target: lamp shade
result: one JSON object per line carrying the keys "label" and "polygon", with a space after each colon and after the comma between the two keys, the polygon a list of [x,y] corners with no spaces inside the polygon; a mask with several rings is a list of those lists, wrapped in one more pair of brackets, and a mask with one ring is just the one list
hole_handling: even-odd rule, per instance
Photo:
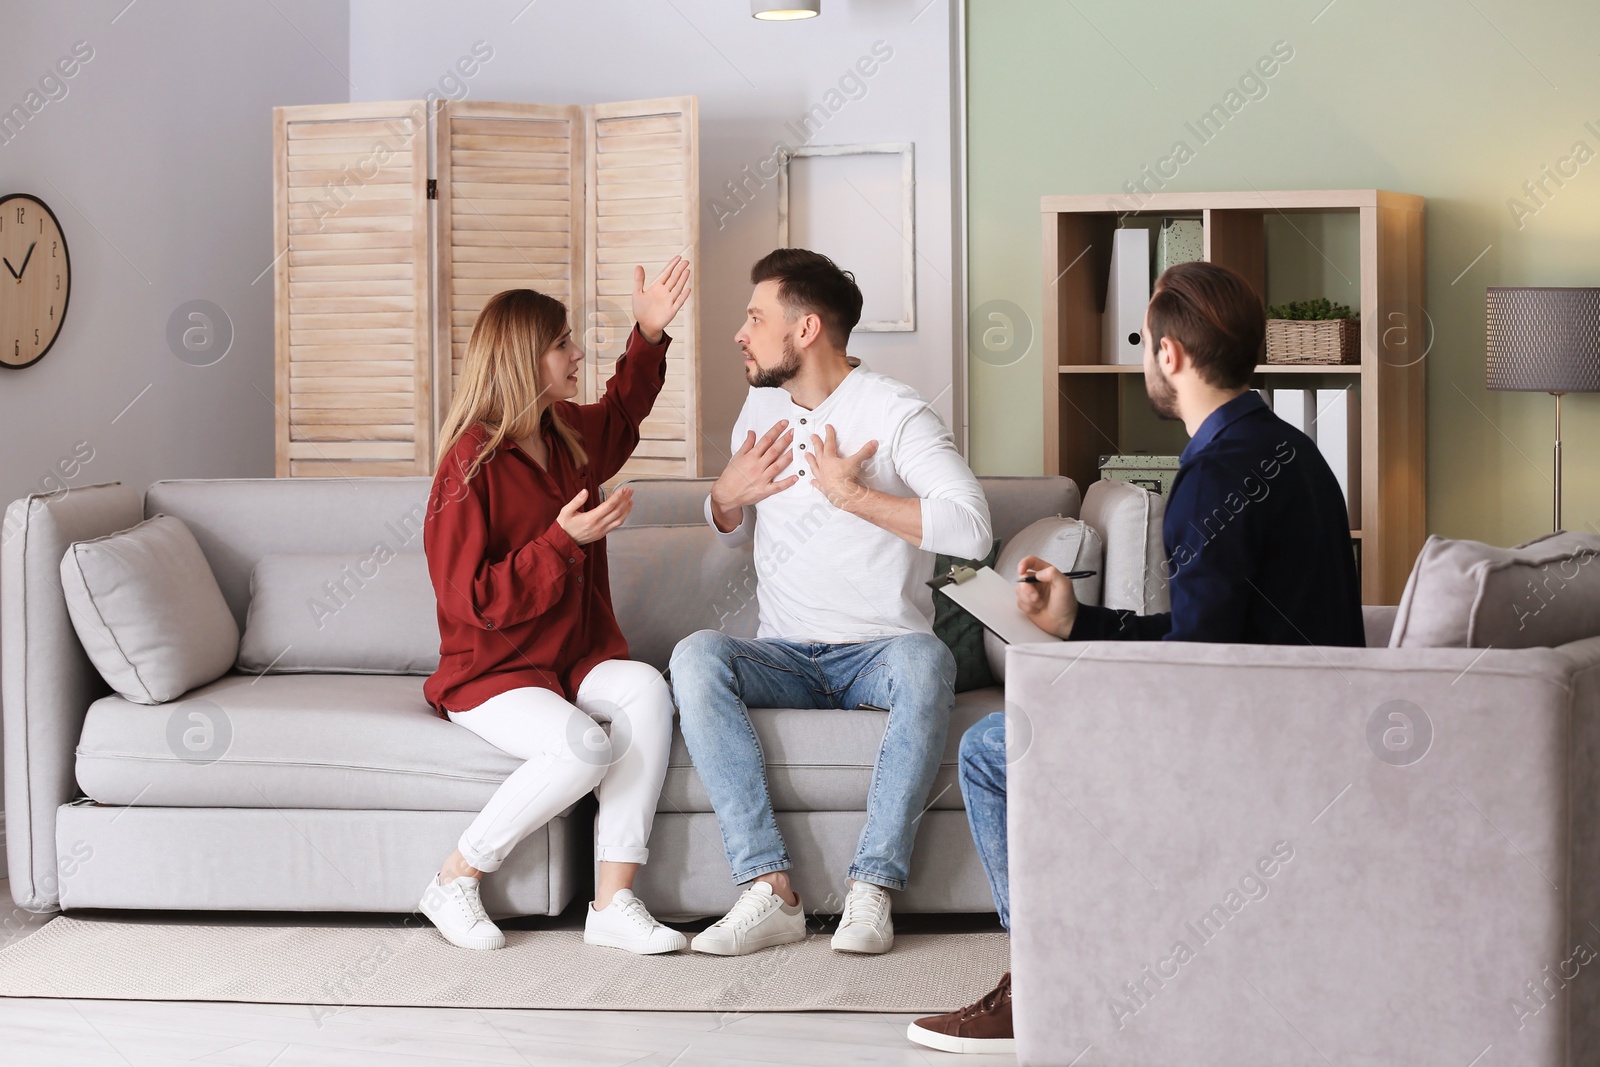
{"label": "lamp shade", "polygon": [[820,0],[751,0],[751,13],[754,18],[769,21],[785,21],[811,18],[820,14]]}
{"label": "lamp shade", "polygon": [[1487,292],[1487,388],[1493,390],[1558,392],[1600,392],[1600,287],[1488,287]]}

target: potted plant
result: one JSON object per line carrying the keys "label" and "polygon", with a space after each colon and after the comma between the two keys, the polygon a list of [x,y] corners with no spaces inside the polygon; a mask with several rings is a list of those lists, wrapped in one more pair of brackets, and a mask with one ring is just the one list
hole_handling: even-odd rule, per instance
{"label": "potted plant", "polygon": [[1329,364],[1356,364],[1360,362],[1359,337],[1359,318],[1347,305],[1335,304],[1323,297],[1311,300],[1269,306],[1266,327],[1266,363],[1310,365]]}

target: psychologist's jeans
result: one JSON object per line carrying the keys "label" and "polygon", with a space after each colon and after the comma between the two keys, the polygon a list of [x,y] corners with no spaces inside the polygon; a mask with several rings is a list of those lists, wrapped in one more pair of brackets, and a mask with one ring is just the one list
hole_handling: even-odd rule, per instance
{"label": "psychologist's jeans", "polygon": [[855,708],[864,703],[889,710],[884,735],[875,761],[864,827],[848,874],[851,878],[898,890],[906,887],[914,838],[945,746],[954,699],[955,661],[947,646],[932,634],[916,633],[858,643],[834,644],[736,638],[704,629],[680,641],[671,659],[671,680],[685,742],[719,819],[726,853],[736,883],[743,884],[763,874],[793,866],[774,816],[761,746],[748,714],[749,707],[806,709]]}
{"label": "psychologist's jeans", "polygon": [[1009,890],[1008,875],[1006,726],[1004,712],[995,712],[978,721],[965,732],[960,743],[959,779],[969,823],[980,859],[987,875],[1002,926],[1009,930]]}

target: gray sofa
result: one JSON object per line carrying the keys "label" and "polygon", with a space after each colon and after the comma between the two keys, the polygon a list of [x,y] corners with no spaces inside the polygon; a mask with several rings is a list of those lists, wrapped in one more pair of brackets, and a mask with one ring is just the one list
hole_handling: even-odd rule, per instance
{"label": "gray sofa", "polygon": [[[122,530],[158,513],[178,517],[192,530],[241,629],[247,620],[253,567],[265,556],[288,553],[363,554],[380,541],[396,552],[420,552],[428,478],[163,480],[142,494],[115,482],[24,498],[9,506],[0,558],[0,697],[3,701],[7,859],[13,897],[25,909],[109,908],[408,912],[466,825],[517,761],[432,713],[421,696],[421,674],[227,674],[169,704],[139,705],[111,692],[83,651],[63,601],[57,565],[70,543]],[[719,546],[700,517],[705,482],[641,481],[630,523],[607,538],[614,600],[634,656],[663,668],[677,639],[703,626],[753,634],[755,578],[749,551]],[[883,727],[878,712],[758,711],[780,822],[800,865],[800,890],[816,910],[835,908],[863,817],[870,770]],[[675,747],[640,891],[661,916],[720,914],[735,897],[714,816],[679,740]],[[994,687],[959,695],[943,769],[919,833],[913,881],[899,904],[904,911],[990,912],[993,904],[967,830],[954,768],[964,727],[1004,703]],[[528,838],[484,888],[485,905],[496,916],[559,913],[591,874],[592,811],[580,805]],[[983,478],[997,537],[1008,537],[1040,516],[1078,514],[1079,490],[1065,478]],[[199,760],[174,740],[196,725],[228,735]]]}
{"label": "gray sofa", "polygon": [[1082,1062],[1106,1065],[1474,1064],[1588,1065],[1600,1058],[1600,777],[1600,636],[1547,648],[1385,648],[1395,608],[1367,608],[1367,649],[1111,643],[1014,647],[1008,651],[1007,694],[1029,736],[1009,766],[1011,890],[1018,1055],[1024,1065]]}

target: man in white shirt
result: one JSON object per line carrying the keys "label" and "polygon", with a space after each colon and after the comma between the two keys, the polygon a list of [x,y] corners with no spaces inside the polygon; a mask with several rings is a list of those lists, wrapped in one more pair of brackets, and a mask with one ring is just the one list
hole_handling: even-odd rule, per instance
{"label": "man in white shirt", "polygon": [[753,292],[744,326],[736,336],[751,390],[733,430],[734,454],[705,501],[706,518],[727,545],[754,538],[760,625],[754,641],[703,629],[679,642],[671,661],[671,676],[687,747],[717,812],[734,881],[748,886],[729,914],[693,939],[693,950],[734,956],[806,937],[804,910],[790,880],[791,861],[774,816],[761,751],[747,708],[881,708],[888,717],[834,949],[877,954],[889,950],[894,937],[887,889],[905,889],[916,827],[944,750],[957,670],[950,650],[931,632],[934,553],[981,559],[992,548],[990,518],[982,490],[932,406],[907,385],[862,368],[845,350],[863,300],[852,276],[823,255],[801,249],[778,249],[752,267]]}

